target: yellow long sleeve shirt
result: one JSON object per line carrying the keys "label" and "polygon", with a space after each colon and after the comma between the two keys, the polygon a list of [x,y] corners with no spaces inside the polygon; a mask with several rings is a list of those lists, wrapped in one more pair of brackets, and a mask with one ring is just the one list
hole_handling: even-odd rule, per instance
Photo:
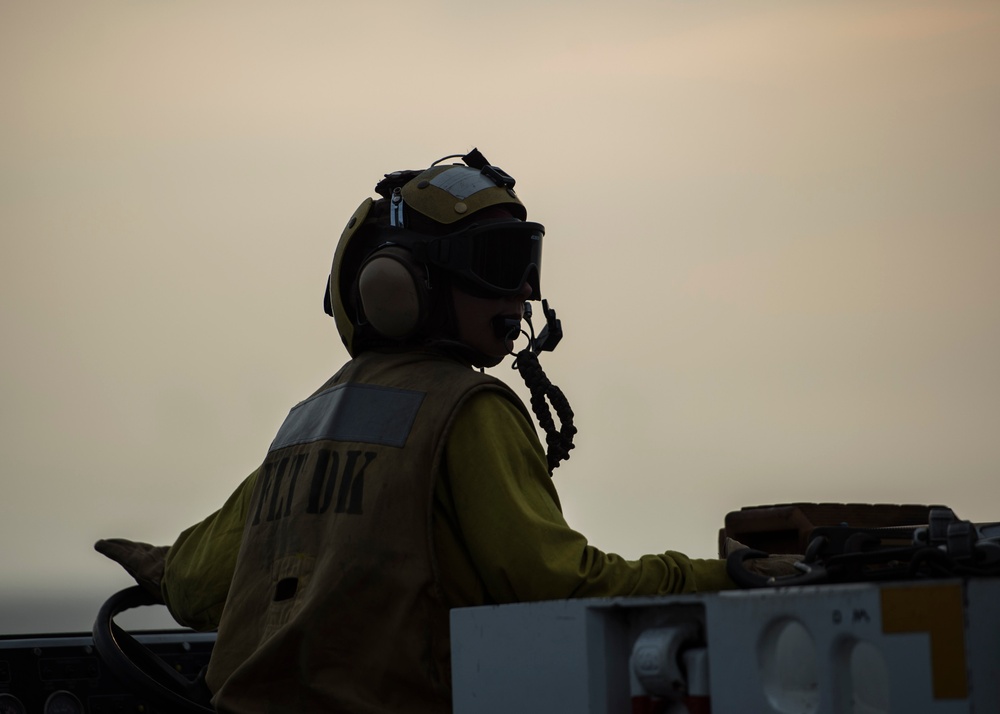
{"label": "yellow long sleeve shirt", "polygon": [[[721,560],[695,559],[670,551],[628,560],[590,546],[585,537],[567,524],[561,512],[557,493],[547,470],[545,454],[532,425],[512,402],[490,392],[472,397],[459,414],[447,440],[444,466],[436,481],[433,510],[434,547],[446,600],[451,607],[570,598],[630,595],[634,596],[715,591],[734,587]],[[219,510],[182,533],[168,552],[162,590],[170,611],[179,622],[196,629],[214,629],[218,625],[231,581],[257,473],[252,473]]]}

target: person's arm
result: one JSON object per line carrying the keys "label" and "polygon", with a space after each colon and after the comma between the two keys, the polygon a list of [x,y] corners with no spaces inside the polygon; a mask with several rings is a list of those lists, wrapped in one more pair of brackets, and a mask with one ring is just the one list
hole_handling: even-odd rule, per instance
{"label": "person's arm", "polygon": [[164,600],[173,617],[181,624],[197,630],[213,630],[218,626],[234,572],[250,500],[258,474],[255,470],[237,489],[220,509],[199,523],[183,531],[167,553],[161,591]]}
{"label": "person's arm", "polygon": [[446,467],[456,519],[469,554],[492,599],[497,602],[533,601],[566,598],[629,595],[634,596],[713,591],[735,587],[726,574],[724,561],[692,559],[672,551],[629,560],[598,550],[565,522],[546,464],[545,454],[531,425],[515,405],[493,393],[476,394],[461,410],[447,441]]}

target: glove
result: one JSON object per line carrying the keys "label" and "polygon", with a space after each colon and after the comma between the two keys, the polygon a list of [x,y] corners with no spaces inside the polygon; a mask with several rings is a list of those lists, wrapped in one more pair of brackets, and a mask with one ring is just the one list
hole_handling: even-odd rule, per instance
{"label": "glove", "polygon": [[142,587],[156,598],[157,602],[162,603],[161,584],[165,567],[165,558],[170,546],[155,546],[145,543],[116,538],[98,540],[94,546],[95,550],[121,565],[136,581]]}
{"label": "glove", "polygon": [[[778,578],[793,575],[801,575],[802,571],[795,567],[795,564],[803,560],[803,556],[794,554],[772,554],[765,558],[753,558],[743,561],[743,567],[750,572],[768,578]],[[734,552],[748,549],[747,546],[727,536],[724,547],[724,556],[728,556]]]}

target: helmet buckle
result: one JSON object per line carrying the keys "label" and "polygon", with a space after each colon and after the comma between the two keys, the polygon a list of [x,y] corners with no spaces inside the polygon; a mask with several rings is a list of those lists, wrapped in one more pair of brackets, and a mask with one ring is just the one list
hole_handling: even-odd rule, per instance
{"label": "helmet buckle", "polygon": [[494,182],[497,186],[512,189],[516,182],[514,178],[497,166],[491,165],[485,165],[479,170],[482,174]]}
{"label": "helmet buckle", "polygon": [[403,200],[400,187],[394,187],[390,201],[390,226],[400,228],[404,227],[403,214]]}

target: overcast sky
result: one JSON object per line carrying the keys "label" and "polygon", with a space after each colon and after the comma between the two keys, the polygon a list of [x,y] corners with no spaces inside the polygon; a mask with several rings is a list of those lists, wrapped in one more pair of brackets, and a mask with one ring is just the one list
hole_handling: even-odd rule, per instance
{"label": "overcast sky", "polygon": [[[1000,521],[1000,72],[1000,5],[993,1],[861,0],[834,2],[658,0],[513,2],[125,1],[0,3],[0,330],[4,368],[0,374],[0,534],[3,538],[0,630],[68,627],[59,597],[83,603],[79,630],[89,629],[88,607],[130,580],[90,549],[94,539],[117,536],[164,544],[215,508],[258,463],[289,408],[320,385],[348,357],[321,305],[322,287],[342,225],[383,174],[476,148],[516,178],[530,218],[547,226],[543,288],[562,320],[567,337],[542,363],[576,410],[577,448],[555,476],[568,520],[598,547],[630,557],[671,548],[709,558],[726,512],[748,505],[796,501],[944,503],[971,520]],[[10,603],[25,596],[51,603],[49,615],[25,624]],[[507,361],[492,373],[519,383]]]}

